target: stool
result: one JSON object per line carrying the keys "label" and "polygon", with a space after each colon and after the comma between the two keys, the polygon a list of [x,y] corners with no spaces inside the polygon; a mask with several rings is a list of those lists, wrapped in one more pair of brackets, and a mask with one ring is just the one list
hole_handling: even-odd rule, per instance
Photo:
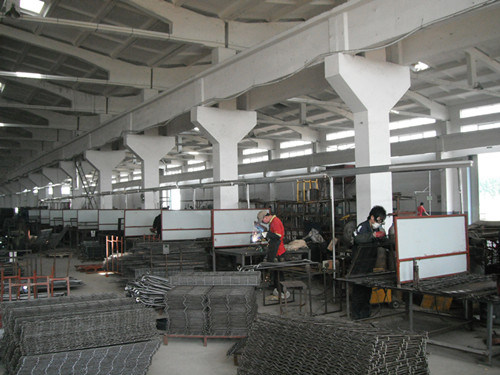
{"label": "stool", "polygon": [[[299,313],[301,313],[301,308],[305,305],[305,301],[303,304],[303,295],[304,291],[307,287],[305,283],[301,281],[297,280],[293,280],[289,281],[281,281],[280,283],[282,286],[284,298],[283,299],[281,294],[279,295],[280,307],[280,315],[282,315],[284,310],[286,315],[288,306],[286,295],[287,291],[291,291],[294,299],[295,299],[295,291],[297,290],[299,293]],[[282,308],[284,303],[284,309]]]}

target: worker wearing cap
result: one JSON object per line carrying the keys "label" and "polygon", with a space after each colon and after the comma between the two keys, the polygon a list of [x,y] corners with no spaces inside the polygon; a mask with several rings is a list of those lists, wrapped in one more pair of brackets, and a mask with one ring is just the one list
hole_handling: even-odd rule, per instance
{"label": "worker wearing cap", "polygon": [[268,245],[267,260],[273,262],[284,256],[286,250],[283,243],[284,235],[284,227],[282,221],[275,215],[271,215],[268,211],[262,210],[257,215],[258,221],[269,225],[269,232],[263,232],[262,236],[268,240]]}

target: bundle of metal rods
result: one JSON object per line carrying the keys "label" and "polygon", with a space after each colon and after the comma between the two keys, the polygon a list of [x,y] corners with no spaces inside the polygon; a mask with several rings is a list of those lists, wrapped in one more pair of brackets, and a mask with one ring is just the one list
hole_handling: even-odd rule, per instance
{"label": "bundle of metal rods", "polygon": [[[38,300],[19,301],[15,303],[8,303],[2,306],[4,331],[1,350],[1,355],[8,374],[17,374],[23,367],[23,373],[29,373],[31,364],[36,364],[37,371],[32,373],[56,373],[48,370],[56,359],[61,366],[75,370],[74,362],[69,363],[67,358],[74,356],[75,351],[82,352],[81,356],[93,357],[91,348],[123,346],[127,344],[157,340],[156,315],[154,311],[132,302],[130,298],[122,298],[111,294],[80,297],[66,297]],[[148,369],[142,366],[133,373],[143,374]],[[122,374],[115,368],[110,368],[108,374]],[[66,374],[75,374],[80,372],[70,371]],[[156,344],[148,347],[153,348]]]}
{"label": "bundle of metal rods", "polygon": [[263,374],[347,374],[354,375],[391,374],[429,374],[426,352],[427,335],[404,332],[392,332],[357,323],[332,321],[321,321],[309,319],[287,319],[277,316],[259,315],[251,328],[247,342],[242,354],[238,371],[238,375]]}
{"label": "bundle of metal rods", "polygon": [[128,295],[133,297],[135,301],[149,307],[158,307],[165,308],[165,294],[173,288],[168,279],[162,277],[151,275],[144,275],[134,281],[128,282],[125,288]]}

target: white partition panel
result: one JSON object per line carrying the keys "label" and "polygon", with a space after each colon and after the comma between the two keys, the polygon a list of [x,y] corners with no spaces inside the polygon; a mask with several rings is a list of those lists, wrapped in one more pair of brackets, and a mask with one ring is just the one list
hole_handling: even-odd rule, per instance
{"label": "white partition panel", "polygon": [[82,209],[78,210],[77,220],[78,224],[78,229],[86,229],[97,230],[98,228],[98,210],[94,209]]}
{"label": "white partition panel", "polygon": [[63,210],[49,210],[49,224],[50,226],[54,226],[63,225]]}
{"label": "white partition panel", "polygon": [[28,210],[28,220],[31,222],[40,222],[41,218],[41,216],[40,209],[32,209]]}
{"label": "white partition panel", "polygon": [[109,231],[118,230],[118,222],[121,218],[121,230],[124,226],[123,220],[124,222],[124,210],[114,209],[99,209],[98,222],[99,230],[105,231]]}
{"label": "white partition panel", "polygon": [[43,210],[40,210],[40,220],[41,224],[44,224],[49,225],[50,219],[49,220],[50,210],[46,209]]}
{"label": "white partition panel", "polygon": [[424,279],[467,272],[469,268],[469,259],[466,215],[450,215],[448,216],[413,217],[395,217],[395,223],[398,281],[403,283],[413,281],[413,259],[417,262],[419,273],[419,279]]}
{"label": "white partition panel", "polygon": [[77,223],[78,211],[76,210],[63,210],[63,224],[64,226],[77,227]]}
{"label": "white partition panel", "polygon": [[257,213],[263,209],[226,209],[224,210],[212,210],[213,241],[213,245],[215,248],[245,246],[250,245],[250,239],[254,226],[254,222],[257,221]]}
{"label": "white partition panel", "polygon": [[183,210],[179,211],[169,210],[162,210],[162,241],[177,240],[185,240],[201,238],[209,238],[211,235],[212,224],[211,226],[211,210]]}
{"label": "white partition panel", "polygon": [[137,236],[148,235],[152,234],[150,229],[153,225],[154,218],[161,213],[161,209],[146,209],[142,210],[125,210],[125,218],[124,223],[125,227],[124,232],[125,237],[132,237]]}

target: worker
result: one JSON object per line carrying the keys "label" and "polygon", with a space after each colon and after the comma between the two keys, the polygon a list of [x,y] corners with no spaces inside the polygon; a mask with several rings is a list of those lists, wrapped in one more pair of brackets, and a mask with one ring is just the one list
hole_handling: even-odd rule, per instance
{"label": "worker", "polygon": [[[268,240],[268,247],[267,254],[263,261],[276,262],[285,260],[285,254],[286,250],[283,243],[284,235],[284,227],[282,221],[275,215],[271,215],[267,210],[263,210],[257,213],[258,222],[269,225],[269,231],[264,231],[261,236]],[[273,295],[278,297],[281,293],[282,298],[288,298],[289,295],[287,291],[287,296],[284,296],[281,288],[280,281],[284,281],[284,273],[281,271],[273,271],[271,274],[271,285],[274,286]]]}
{"label": "worker", "polygon": [[155,233],[155,237],[161,239],[162,226],[162,222],[161,213],[155,217],[153,223],[151,230],[151,232]]}
{"label": "worker", "polygon": [[275,215],[271,215],[268,211],[262,210],[257,215],[258,221],[264,224],[269,225],[269,231],[262,232],[262,237],[268,240],[268,249],[267,253],[266,260],[272,262],[280,260],[284,260],[284,254],[286,250],[283,243],[284,235],[284,227],[282,221]]}
{"label": "worker", "polygon": [[[385,239],[386,235],[383,225],[386,217],[386,210],[381,206],[374,206],[371,210],[366,220],[358,225],[355,231],[354,235],[353,262],[350,273],[351,275],[372,273],[380,254],[380,249],[376,241]],[[351,308],[353,319],[360,319],[369,318],[371,311],[370,300],[372,291],[371,287],[354,284],[352,290]]]}
{"label": "worker", "polygon": [[418,208],[417,209],[417,215],[419,216],[423,216],[423,214],[428,215],[426,216],[430,216],[428,212],[426,210],[424,206],[424,203],[422,202],[420,202],[420,204]]}

